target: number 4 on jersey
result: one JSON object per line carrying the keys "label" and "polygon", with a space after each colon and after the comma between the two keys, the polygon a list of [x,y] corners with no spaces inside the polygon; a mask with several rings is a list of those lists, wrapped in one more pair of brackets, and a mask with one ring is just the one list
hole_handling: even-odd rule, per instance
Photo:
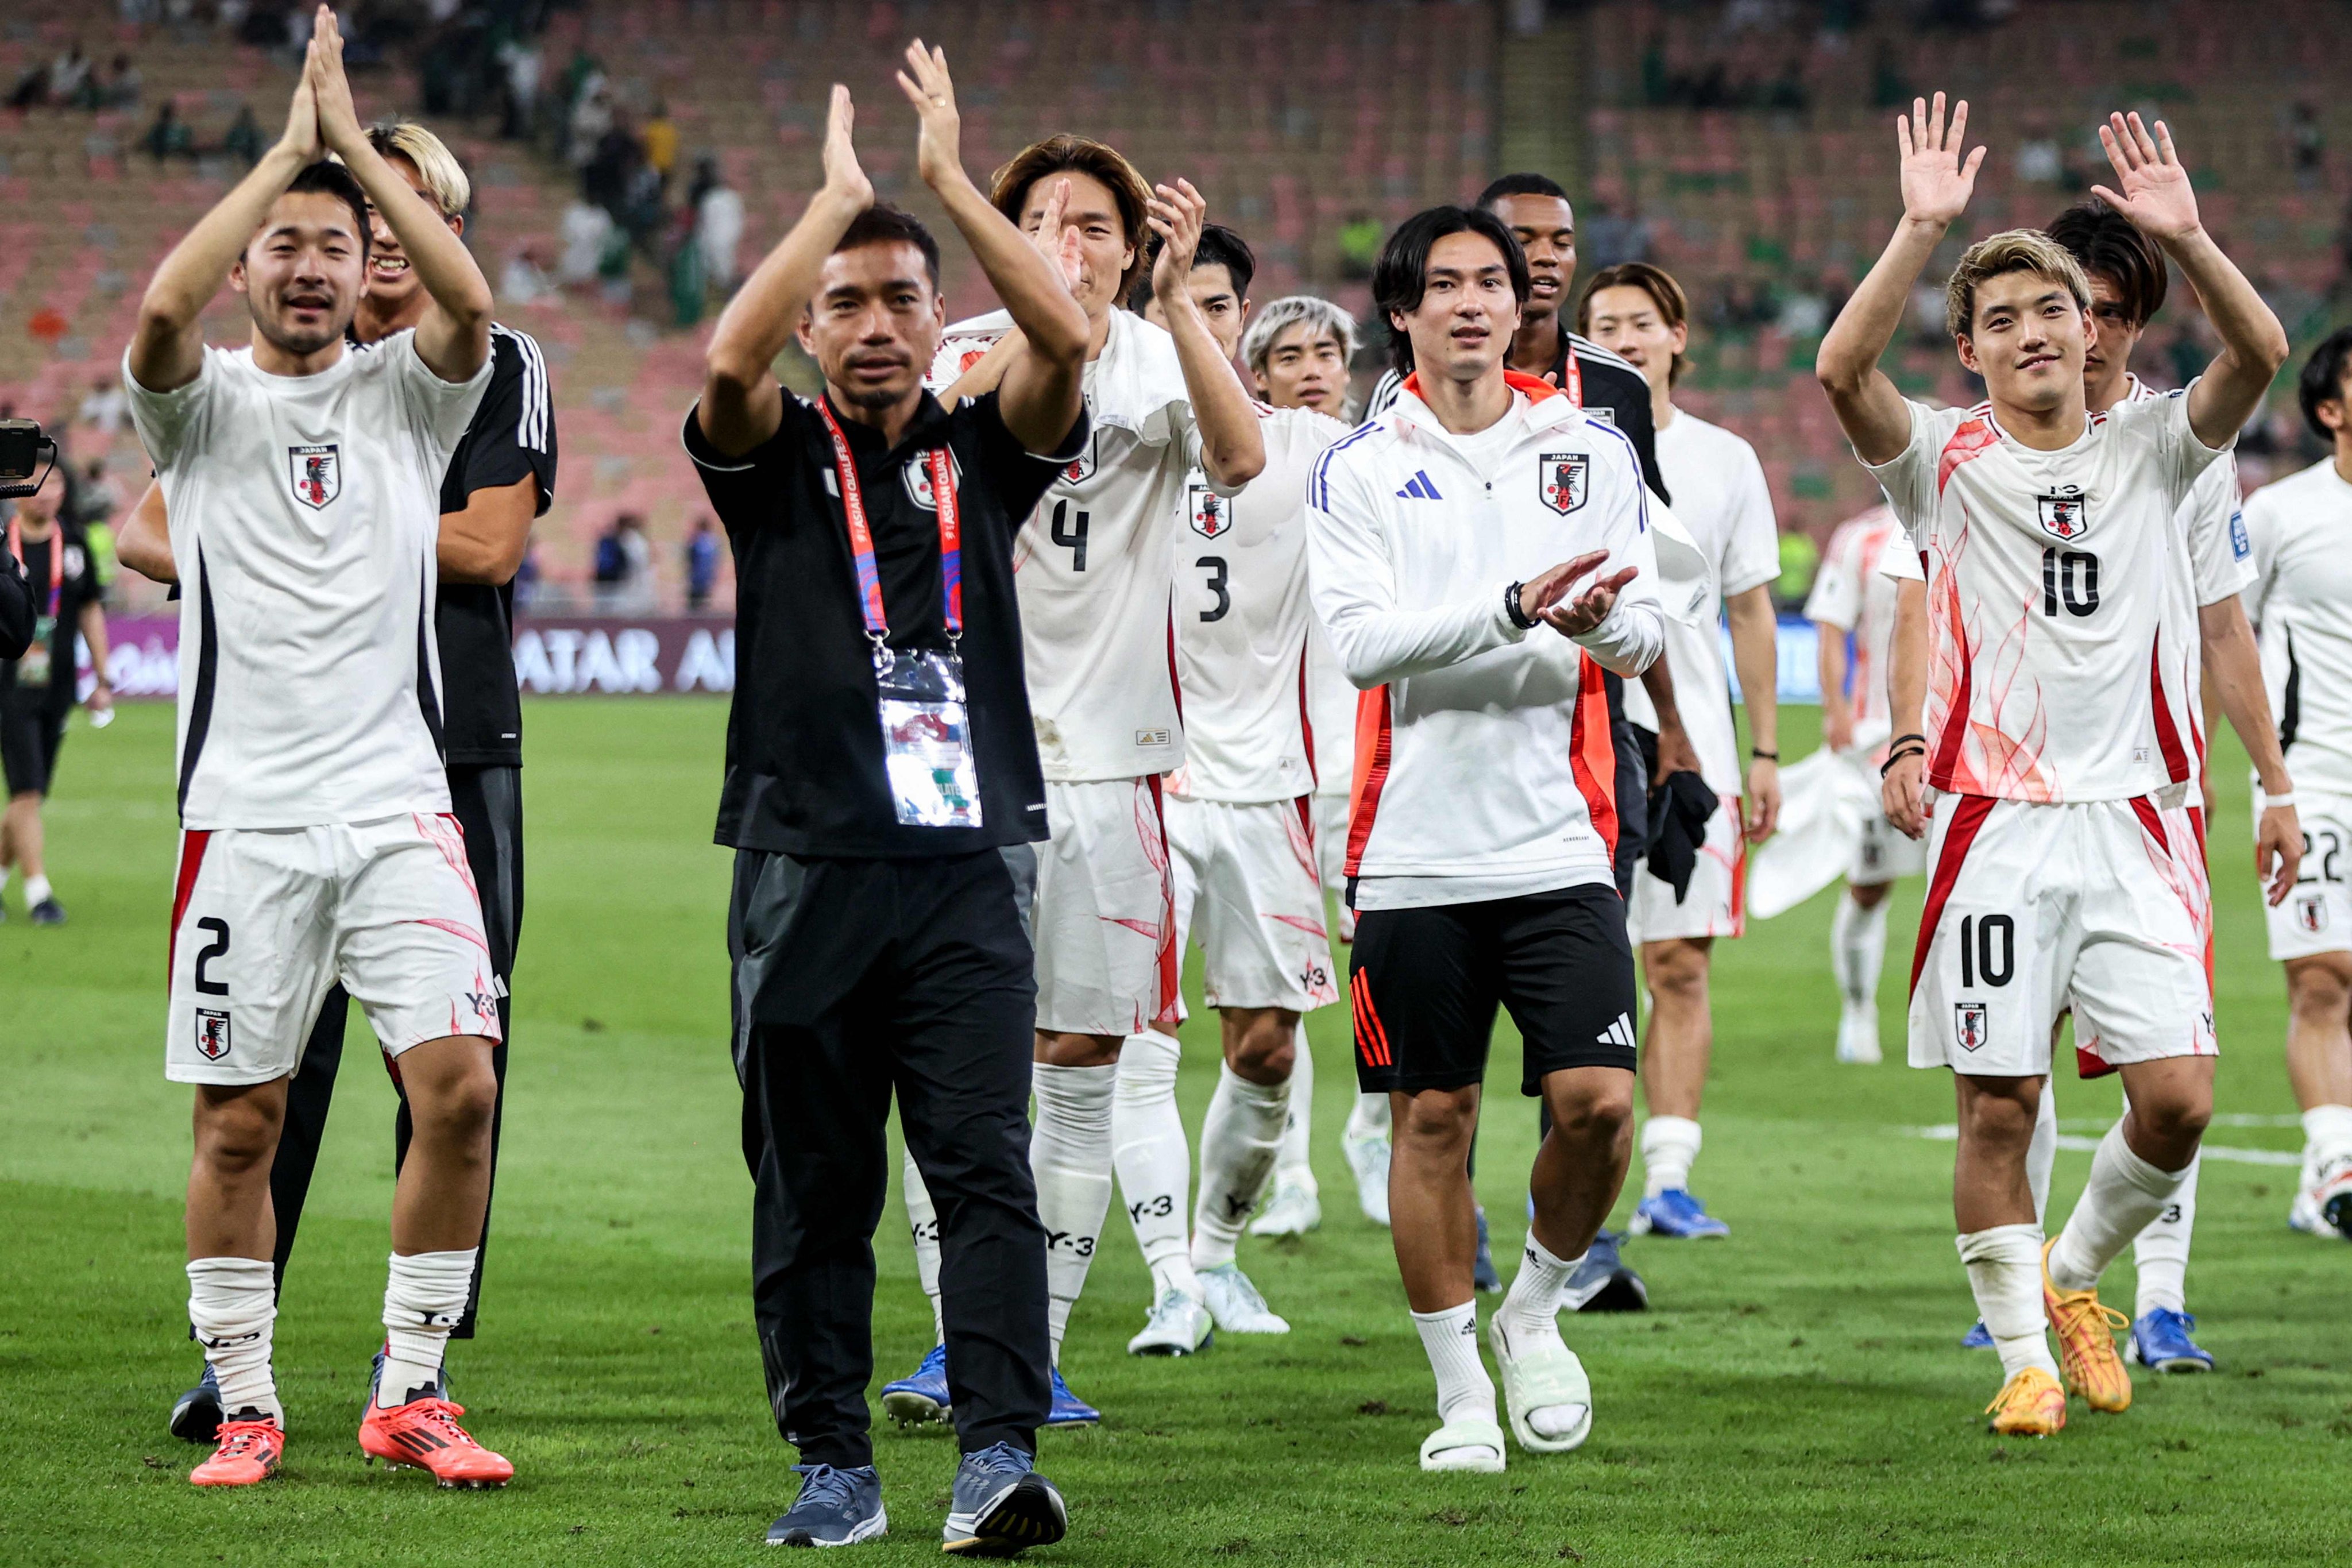
{"label": "number 4 on jersey", "polygon": [[[1089,513],[1082,510],[1072,512],[1066,500],[1056,500],[1050,521],[1050,538],[1054,543],[1073,551],[1072,571],[1086,572]],[[1069,519],[1075,515],[1075,528],[1069,527]]]}

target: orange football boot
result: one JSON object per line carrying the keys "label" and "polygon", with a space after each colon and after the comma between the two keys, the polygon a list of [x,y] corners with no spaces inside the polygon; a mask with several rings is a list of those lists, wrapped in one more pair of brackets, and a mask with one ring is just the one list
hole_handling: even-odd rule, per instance
{"label": "orange football boot", "polygon": [[203,1487],[252,1485],[271,1477],[278,1469],[285,1440],[285,1430],[274,1420],[226,1420],[218,1427],[215,1454],[191,1470],[188,1478],[193,1484]]}
{"label": "orange football boot", "polygon": [[1992,1417],[1989,1428],[1997,1435],[2018,1436],[2046,1436],[2063,1428],[2066,1419],[2066,1395],[2057,1382],[2039,1367],[2025,1367],[2010,1379],[1985,1412]]}
{"label": "orange football boot", "polygon": [[2133,1393],[2130,1378],[2115,1347],[2114,1331],[2130,1327],[2127,1316],[2099,1302],[2095,1289],[2063,1292],[2053,1285],[2048,1270],[2048,1256],[2057,1238],[2051,1238],[2042,1250],[2042,1272],[2045,1314],[2058,1339],[2060,1365],[2066,1391],[2081,1394],[2095,1411],[2120,1413],[2130,1407]]}
{"label": "orange football boot", "polygon": [[443,1399],[427,1395],[394,1407],[381,1407],[371,1400],[358,1434],[362,1451],[392,1466],[425,1468],[445,1488],[495,1488],[504,1486],[513,1476],[513,1466],[505,1458],[480,1446],[457,1421],[464,1408]]}

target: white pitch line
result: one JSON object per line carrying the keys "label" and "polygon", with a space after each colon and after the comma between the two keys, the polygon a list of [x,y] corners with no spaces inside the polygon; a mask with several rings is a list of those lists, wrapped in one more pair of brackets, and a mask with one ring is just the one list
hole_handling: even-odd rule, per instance
{"label": "white pitch line", "polygon": [[[2302,1160],[2299,1152],[2207,1144],[2202,1145],[2202,1153],[2221,1161],[2271,1166],[2300,1166]],[[1958,1129],[1956,1123],[1905,1128],[1909,1134],[1932,1141],[1957,1142]],[[2097,1139],[2062,1133],[2056,1140],[2057,1148],[2074,1152],[2095,1152],[2100,1143]],[[2300,1125],[2300,1119],[2258,1119],[2250,1117],[2227,1123],[2231,1125]]]}

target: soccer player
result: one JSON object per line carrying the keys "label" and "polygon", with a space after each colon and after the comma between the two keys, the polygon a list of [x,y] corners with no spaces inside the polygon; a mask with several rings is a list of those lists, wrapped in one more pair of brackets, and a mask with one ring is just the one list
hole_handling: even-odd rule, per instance
{"label": "soccer player", "polygon": [[1506,1447],[1477,1346],[1473,1271],[1477,1237],[1467,1161],[1496,1012],[1508,1006],[1524,1041],[1523,1092],[1546,1101],[1552,1120],[1529,1175],[1534,1212],[1520,1268],[1489,1328],[1515,1434],[1528,1452],[1573,1449],[1591,1432],[1591,1385],[1556,1325],[1564,1289],[1616,1197],[1627,1166],[1634,1055],[1633,955],[1613,876],[1614,759],[1600,670],[1636,676],[1661,653],[1664,637],[1642,471],[1629,437],[1539,379],[1511,373],[1505,357],[1529,288],[1527,260],[1505,223],[1483,208],[1433,207],[1402,223],[1382,248],[1372,288],[1403,381],[1394,405],[1326,453],[1307,491],[1314,610],[1363,701],[1349,862],[1360,917],[1350,976],[1360,1088],[1391,1095],[1391,1234],[1410,1308],[1436,1375],[1440,1425],[1420,1448],[1424,1469],[1502,1470]]}
{"label": "soccer player", "polygon": [[[500,1095],[492,1121],[491,1192],[494,1196],[511,1005],[508,994],[523,906],[520,704],[511,655],[512,584],[534,521],[552,502],[556,468],[556,430],[547,368],[539,346],[528,334],[492,322],[492,379],[442,480],[434,626],[444,686],[441,738],[454,813],[464,832],[467,860],[480,898],[499,994],[500,1039],[491,1057]],[[327,994],[288,1090],[286,1119],[269,1175],[276,1224],[275,1274],[281,1288],[332,1102],[350,1001],[340,984]],[[422,125],[399,121],[369,127],[369,140],[394,170],[460,237],[472,198],[470,181],[445,143]],[[350,331],[354,343],[373,343],[419,322],[430,299],[383,214],[372,208],[367,283]],[[152,483],[117,540],[124,563],[162,583],[177,581],[162,489]],[[220,1417],[218,1392],[207,1376],[184,1394],[173,1407],[172,1430],[189,1442],[211,1442]],[[465,1310],[450,1338],[471,1339],[476,1330],[488,1225],[488,1211]],[[402,1100],[394,1126],[394,1170],[403,1163],[415,1130],[402,1079],[393,1077]]]}
{"label": "soccer player", "polygon": [[[1578,331],[1632,363],[1647,382],[1659,463],[1674,495],[1675,514],[1701,549],[1715,587],[1715,602],[1697,621],[1668,620],[1664,655],[1700,777],[1717,798],[1686,886],[1678,889],[1655,868],[1633,879],[1627,912],[1651,1003],[1641,1077],[1647,1114],[1640,1136],[1645,1194],[1629,1226],[1633,1233],[1687,1238],[1722,1237],[1728,1230],[1690,1190],[1690,1172],[1701,1147],[1700,1102],[1711,1052],[1710,960],[1715,940],[1743,934],[1746,846],[1772,833],[1780,805],[1777,728],[1777,618],[1768,586],[1779,575],[1778,534],[1768,482],[1754,449],[1736,434],[1675,407],[1670,393],[1685,362],[1689,332],[1687,297],[1672,275],[1646,262],[1605,268],[1590,284],[1578,308]],[[1717,626],[1727,622],[1751,735],[1744,777]],[[1645,691],[1627,693],[1628,716],[1637,724],[1653,718]]]}
{"label": "soccer player", "polygon": [[[872,1235],[887,1194],[886,1122],[892,1101],[936,1195],[961,1458],[943,1530],[948,1552],[1001,1556],[1063,1536],[1066,1510],[1033,1460],[1049,1402],[1045,1251],[1024,1150],[1035,980],[1020,908],[1031,844],[1045,837],[1045,793],[1024,687],[1013,574],[1020,522],[1087,437],[1079,384],[1087,324],[1055,266],[985,200],[961,165],[959,117],[944,56],[915,41],[898,79],[921,121],[916,163],[1031,342],[993,392],[943,408],[921,384],[946,321],[936,242],[908,214],[878,205],[855,155],[848,89],[834,87],[822,184],[797,223],[737,292],[714,329],[684,440],[737,553],[742,679],[731,713],[718,836],[738,850],[729,931],[745,1156],[755,1180],[753,1296],[768,1394],[781,1434],[800,1448],[801,1491],[767,1539],[785,1546],[846,1546],[887,1530],[870,1435]],[[825,377],[815,400],[787,394],[772,366],[794,336]]]}
{"label": "soccer player", "polygon": [[2288,1222],[2299,1231],[2352,1238],[2352,867],[2345,851],[2352,850],[2352,575],[2341,547],[2352,510],[2352,328],[2324,340],[2305,363],[2297,392],[2308,426],[2334,448],[2328,458],[2254,492],[2243,512],[2257,572],[2247,599],[2260,628],[2262,660],[2287,760],[2299,788],[2306,869],[2291,900],[2269,910],[2270,953],[2284,965],[2290,1005],[2286,1060],[2306,1131],[2303,1164]]}
{"label": "soccer player", "polygon": [[[196,1485],[251,1485],[276,1471],[287,1434],[271,1368],[274,1222],[268,1179],[303,1038],[328,988],[339,980],[361,1000],[406,1087],[415,1133],[394,1197],[383,1360],[359,1432],[362,1451],[395,1465],[423,1466],[444,1485],[503,1485],[513,1467],[469,1437],[439,1384],[445,1344],[468,1298],[487,1203],[499,989],[436,742],[438,670],[429,638],[439,484],[491,377],[488,288],[463,246],[368,141],[355,116],[333,13],[322,5],[283,137],[169,254],[148,286],[124,364],[132,416],[180,526],[172,539],[183,584],[179,799],[184,833],[173,910],[167,1077],[197,1086],[187,1219],[191,1318],[226,1411],[215,1455],[190,1473]],[[383,215],[431,298],[416,326],[362,351],[344,341],[364,285],[371,202]],[[245,295],[254,325],[250,347],[231,353],[204,345],[200,313],[225,279]]]}
{"label": "soccer player", "polygon": [[[1960,1253],[2006,1378],[1990,1409],[1995,1432],[2044,1436],[2063,1426],[2067,1389],[2105,1412],[2127,1408],[2132,1392],[2095,1289],[2106,1263],[2178,1194],[2210,1112],[2215,1039],[2206,958],[2210,898],[2185,796],[2194,784],[2187,683],[2168,653],[2168,558],[2181,550],[2179,505],[2253,411],[2286,350],[2277,320],[2207,234],[2167,128],[2116,115],[2100,132],[2121,190],[2096,193],[2147,233],[2196,288],[2224,347],[2186,394],[2087,411],[2084,351],[2097,336],[2089,285],[2072,255],[2039,231],[2007,231],[1969,247],[1948,281],[1948,323],[1963,365],[1985,379],[1990,399],[1976,408],[1934,411],[1906,400],[1876,364],[1900,324],[1914,279],[1967,204],[1983,148],[1962,159],[1967,108],[1937,97],[1898,121],[1904,217],[1888,247],[1824,339],[1816,368],[1843,429],[1926,557],[1931,680],[1925,734],[1889,759],[1956,799],[1935,811],[1932,881],[1914,965],[1909,1059],[1954,1071],[1959,1110],[1954,1196]],[[2086,1189],[2061,1234],[2044,1245],[2026,1178],[2026,1155],[2059,1016],[2073,1008],[2078,1053],[2122,1073],[2129,1110],[2100,1144]],[[2290,804],[2265,812],[2259,856],[2283,898],[2298,859]],[[2052,1361],[2044,1318],[2060,1341]]]}
{"label": "soccer player", "polygon": [[81,529],[61,521],[58,498],[38,491],[19,500],[5,530],[5,553],[31,588],[36,619],[24,657],[0,666],[0,775],[4,773],[8,799],[0,818],[0,889],[16,868],[24,872],[24,896],[31,923],[49,927],[64,923],[66,915],[45,872],[42,806],[52,783],[68,719],[77,700],[76,637],[88,641],[97,679],[89,702],[94,713],[110,709],[112,698],[107,677],[109,645],[97,564]]}
{"label": "soccer player", "polygon": [[[1064,134],[1026,147],[995,175],[991,201],[1026,233],[1037,232],[1058,189],[1069,190],[1058,220],[1076,252],[1069,285],[1090,323],[1084,386],[1094,431],[1023,528],[1017,556],[1027,673],[1052,837],[1040,851],[1031,920],[1038,969],[1033,1163],[1047,1245],[1057,1425],[1097,1419],[1060,1378],[1059,1349],[1109,1210],[1114,1177],[1112,1120],[1118,1057],[1125,1038],[1173,1014],[1179,975],[1160,779],[1185,757],[1171,651],[1176,553],[1189,474],[1197,468],[1223,505],[1265,466],[1258,411],[1185,286],[1206,208],[1189,181],[1152,188],[1114,148]],[[950,327],[932,366],[945,403],[986,393],[1026,351],[1008,315],[1002,310]],[[946,1407],[940,1346],[912,1375],[885,1387],[885,1404],[899,1420],[936,1419]],[[920,1173],[908,1167],[905,1184],[920,1277],[937,1306],[938,1242]],[[1148,268],[1170,324],[1165,331],[1118,307]],[[1164,241],[1156,262],[1144,250],[1152,234]]]}
{"label": "soccer player", "polygon": [[[1337,1001],[1314,848],[1313,771],[1307,709],[1306,480],[1314,463],[1349,427],[1309,408],[1259,406],[1267,467],[1231,500],[1216,496],[1200,474],[1188,482],[1177,585],[1176,649],[1187,732],[1186,763],[1168,779],[1167,825],[1179,944],[1189,931],[1204,952],[1204,999],[1220,1012],[1223,1062],[1202,1131],[1200,1200],[1186,1220],[1191,1157],[1175,1093],[1181,1050],[1171,1022],[1129,1037],[1121,1052],[1112,1132],[1120,1192],[1154,1282],[1147,1325],[1128,1342],[1129,1353],[1187,1355],[1205,1346],[1214,1327],[1234,1334],[1288,1332],[1235,1260],[1236,1240],[1271,1176],[1289,1126],[1304,1013]],[[1194,303],[1230,359],[1240,352],[1255,260],[1241,236],[1214,225],[1204,226],[1187,284]],[[1156,296],[1144,304],[1145,320],[1165,319]]]}

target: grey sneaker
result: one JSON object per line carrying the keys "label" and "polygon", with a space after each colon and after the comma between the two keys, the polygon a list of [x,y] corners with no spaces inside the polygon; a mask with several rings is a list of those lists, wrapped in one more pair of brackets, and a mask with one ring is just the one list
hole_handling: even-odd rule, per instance
{"label": "grey sneaker", "polygon": [[1055,1487],[1034,1469],[1034,1458],[1004,1441],[964,1456],[954,1480],[951,1505],[942,1533],[945,1552],[984,1557],[1010,1557],[1031,1546],[1049,1545],[1062,1539],[1067,1529],[1066,1506]]}
{"label": "grey sneaker", "polygon": [[827,1547],[849,1545],[887,1534],[887,1524],[877,1472],[871,1465],[847,1469],[821,1465],[792,1467],[803,1479],[793,1507],[771,1525],[765,1543],[793,1547]]}

